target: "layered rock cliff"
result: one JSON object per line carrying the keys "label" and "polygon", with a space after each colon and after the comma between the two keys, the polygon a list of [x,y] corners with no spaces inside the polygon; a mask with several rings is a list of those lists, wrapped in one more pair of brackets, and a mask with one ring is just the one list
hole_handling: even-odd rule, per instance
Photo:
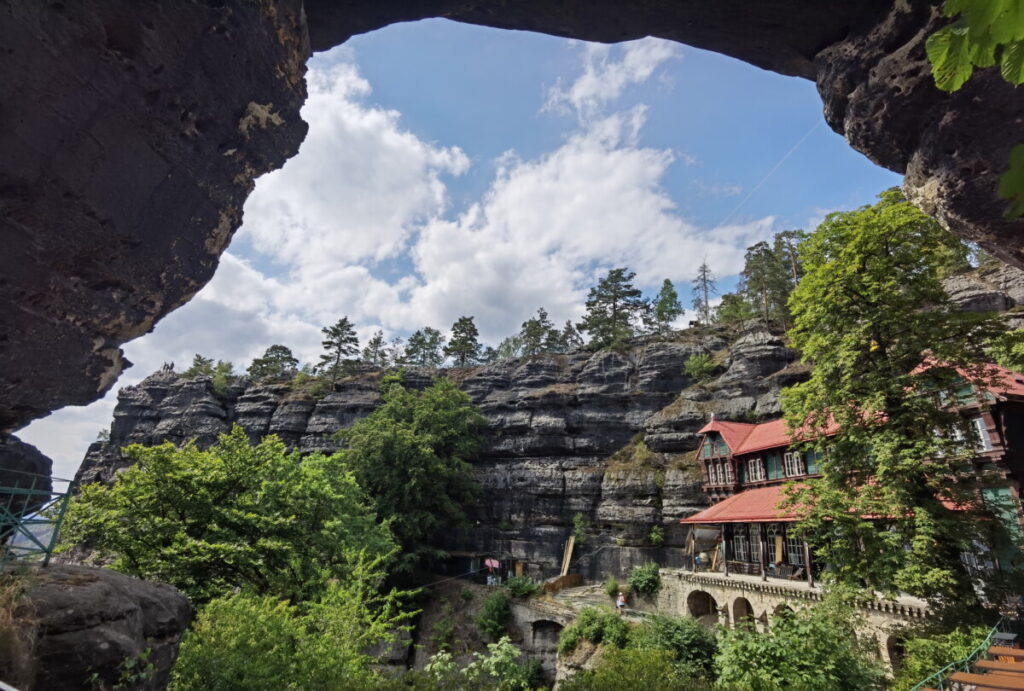
{"label": "layered rock cliff", "polygon": [[[549,574],[558,568],[576,514],[581,514],[587,526],[587,543],[577,551],[577,568],[588,574],[625,571],[631,565],[654,557],[667,564],[677,557],[684,538],[676,520],[707,505],[692,454],[697,442],[696,432],[713,413],[735,420],[778,416],[780,389],[799,379],[804,371],[777,335],[755,328],[729,343],[724,332],[688,330],[671,339],[638,343],[623,353],[608,351],[547,355],[443,372],[456,381],[489,420],[485,446],[473,465],[484,495],[473,511],[473,526],[465,538],[453,538],[447,547],[456,552],[490,552],[524,561],[536,573]],[[239,424],[254,438],[273,433],[301,451],[333,451],[341,447],[333,434],[375,408],[381,373],[369,373],[339,382],[332,393],[317,399],[288,383],[260,384],[238,377],[219,395],[208,378],[189,379],[163,370],[120,392],[108,442],[92,444],[77,477],[80,482],[110,482],[128,463],[118,450],[126,444],[182,443],[190,439],[207,446],[233,424]],[[697,386],[683,374],[684,362],[694,353],[711,353],[719,364],[716,378]],[[407,370],[406,383],[413,387],[425,387],[439,372],[415,368]],[[666,539],[662,546],[651,544],[651,528],[662,525]]]}

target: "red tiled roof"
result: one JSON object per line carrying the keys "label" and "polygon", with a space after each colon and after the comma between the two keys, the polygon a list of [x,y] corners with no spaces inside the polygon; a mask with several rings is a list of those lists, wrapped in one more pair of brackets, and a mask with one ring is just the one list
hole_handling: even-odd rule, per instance
{"label": "red tiled roof", "polygon": [[782,510],[777,507],[783,499],[783,484],[747,490],[731,496],[707,509],[680,521],[684,524],[749,522],[796,521],[796,516],[789,510]]}
{"label": "red tiled roof", "polygon": [[697,434],[705,434],[712,431],[720,433],[724,439],[730,450],[734,454],[754,428],[759,426],[751,423],[744,423],[712,420],[701,429]]}
{"label": "red tiled roof", "polygon": [[998,395],[1008,396],[1024,397],[1024,375],[991,363],[990,368],[993,384],[990,388],[991,392]]}

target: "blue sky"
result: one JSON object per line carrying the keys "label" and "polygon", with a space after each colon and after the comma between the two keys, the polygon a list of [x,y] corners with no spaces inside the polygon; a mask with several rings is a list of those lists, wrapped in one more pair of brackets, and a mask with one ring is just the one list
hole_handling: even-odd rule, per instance
{"label": "blue sky", "polygon": [[[446,331],[458,316],[474,315],[484,340],[495,344],[543,305],[557,322],[580,317],[588,288],[609,268],[625,265],[636,271],[638,285],[653,292],[668,276],[687,302],[694,269],[706,258],[725,290],[734,285],[745,247],[786,228],[811,228],[829,212],[869,204],[880,190],[899,184],[901,178],[872,164],[825,125],[813,83],[776,75],[716,54],[653,39],[609,46],[433,20],[397,25],[359,37],[310,61],[310,98],[302,112],[311,130],[299,153],[282,168],[261,178],[245,207],[245,219],[212,281],[197,297],[124,349],[136,366],[123,375],[117,386],[135,383],[168,360],[184,368],[195,352],[244,366],[273,342],[288,345],[304,360],[316,359],[322,326],[348,315],[364,341],[378,328],[393,338],[427,325]],[[109,425],[115,394],[88,407],[65,409],[23,431],[22,437],[55,459],[55,474],[72,475],[97,431]]]}

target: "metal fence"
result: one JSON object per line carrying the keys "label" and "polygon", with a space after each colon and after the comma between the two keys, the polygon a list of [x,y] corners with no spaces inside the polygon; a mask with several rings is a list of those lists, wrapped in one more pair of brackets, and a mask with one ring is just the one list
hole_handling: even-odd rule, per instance
{"label": "metal fence", "polygon": [[15,562],[32,562],[47,565],[57,541],[61,524],[74,488],[74,482],[70,480],[6,469],[0,472],[0,566]]}
{"label": "metal fence", "polygon": [[983,641],[964,659],[953,662],[911,688],[911,691],[920,691],[924,689],[935,689],[941,691],[960,688],[960,684],[949,679],[956,672],[970,672],[973,664],[985,655],[999,633],[1019,633],[1020,623],[1014,619],[1003,616],[989,632]]}

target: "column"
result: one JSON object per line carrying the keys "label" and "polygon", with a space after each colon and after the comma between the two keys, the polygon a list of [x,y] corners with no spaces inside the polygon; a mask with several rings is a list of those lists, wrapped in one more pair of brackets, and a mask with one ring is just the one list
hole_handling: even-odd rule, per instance
{"label": "column", "polygon": [[729,557],[730,551],[729,547],[732,535],[732,525],[728,523],[723,524],[722,537],[722,550],[724,569],[724,574],[727,578],[729,575]]}
{"label": "column", "polygon": [[814,579],[812,571],[811,554],[808,543],[803,540],[803,547],[805,562],[805,568],[807,580],[810,587],[814,588]]}
{"label": "column", "polygon": [[760,574],[763,582],[767,580],[766,565],[765,527],[763,523],[757,523],[757,537],[759,553],[759,562]]}

